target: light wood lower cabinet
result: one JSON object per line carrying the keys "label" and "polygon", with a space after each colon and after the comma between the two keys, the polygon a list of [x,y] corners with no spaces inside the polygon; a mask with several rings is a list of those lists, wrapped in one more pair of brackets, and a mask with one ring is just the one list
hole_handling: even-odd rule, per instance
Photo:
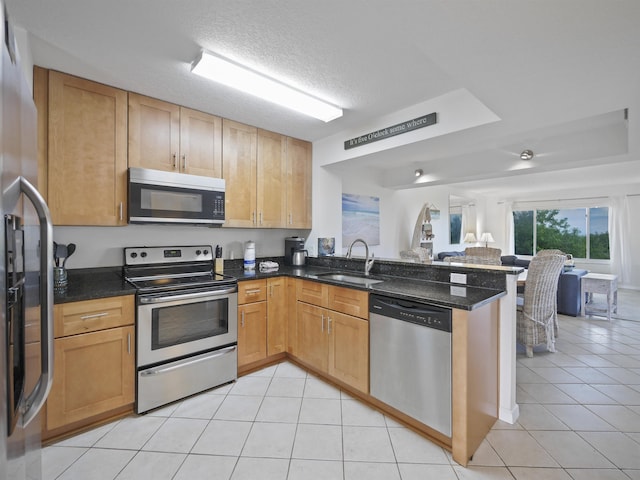
{"label": "light wood lower cabinet", "polygon": [[267,279],[243,281],[239,282],[238,289],[238,366],[242,367],[274,355],[285,353],[287,349],[287,325],[286,321],[287,303],[287,277],[275,277]]}
{"label": "light wood lower cabinet", "polygon": [[238,366],[243,366],[266,358],[267,354],[267,306],[265,301],[238,306]]}
{"label": "light wood lower cabinet", "polygon": [[287,351],[287,314],[288,310],[287,295],[287,288],[288,282],[286,277],[267,278],[267,356],[283,353]]}
{"label": "light wood lower cabinet", "polygon": [[296,324],[297,356],[301,361],[328,375],[365,393],[369,392],[369,332],[368,311],[368,292],[303,280],[299,280],[297,286],[297,320]]}
{"label": "light wood lower cabinet", "polygon": [[297,309],[297,337],[298,355],[300,359],[323,372],[328,373],[328,352],[329,338],[326,332],[326,309],[317,306],[299,302]]}
{"label": "light wood lower cabinet", "polygon": [[54,343],[55,367],[55,381],[47,402],[47,429],[52,430],[117,408],[134,402],[134,371],[135,371],[133,346],[134,326],[116,328],[85,334],[56,339]]}
{"label": "light wood lower cabinet", "polygon": [[331,312],[328,335],[329,339],[328,374],[363,392],[369,392],[369,321],[337,312]]}
{"label": "light wood lower cabinet", "polygon": [[54,305],[54,381],[47,402],[43,438],[46,439],[90,424],[99,418],[104,418],[112,412],[122,411],[133,407],[135,392],[135,359],[134,296],[130,295]]}

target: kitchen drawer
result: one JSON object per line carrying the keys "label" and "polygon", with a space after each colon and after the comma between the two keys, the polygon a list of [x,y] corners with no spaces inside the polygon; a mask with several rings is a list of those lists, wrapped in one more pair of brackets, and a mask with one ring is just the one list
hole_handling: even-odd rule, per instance
{"label": "kitchen drawer", "polygon": [[266,279],[243,281],[238,282],[238,305],[263,301],[266,301],[267,297],[267,292]]}
{"label": "kitchen drawer", "polygon": [[368,319],[369,313],[369,296],[368,292],[349,288],[334,286],[330,286],[328,292],[328,308],[332,310],[365,319]]}
{"label": "kitchen drawer", "polygon": [[131,295],[105,298],[54,305],[54,334],[56,338],[102,330],[110,328],[134,324],[135,314],[135,297]]}
{"label": "kitchen drawer", "polygon": [[328,293],[329,285],[323,283],[306,280],[298,280],[296,288],[296,296],[297,300],[303,302],[323,307],[327,307],[328,301]]}

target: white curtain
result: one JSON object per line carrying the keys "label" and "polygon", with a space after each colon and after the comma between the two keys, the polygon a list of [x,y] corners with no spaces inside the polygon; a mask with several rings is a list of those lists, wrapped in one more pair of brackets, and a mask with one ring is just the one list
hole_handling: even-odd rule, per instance
{"label": "white curtain", "polygon": [[514,224],[513,213],[513,206],[511,202],[505,202],[505,239],[506,255],[514,255],[515,253]]}
{"label": "white curtain", "polygon": [[610,246],[611,272],[619,275],[618,282],[623,285],[632,281],[632,277],[631,273],[632,263],[630,244],[629,240],[633,238],[630,226],[631,219],[629,201],[626,196],[615,196],[610,198],[609,226],[610,238]]}

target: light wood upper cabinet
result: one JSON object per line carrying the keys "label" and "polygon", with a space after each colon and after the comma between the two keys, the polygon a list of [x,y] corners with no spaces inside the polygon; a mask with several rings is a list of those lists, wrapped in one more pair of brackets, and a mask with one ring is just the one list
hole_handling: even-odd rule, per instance
{"label": "light wood upper cabinet", "polygon": [[224,119],[223,124],[223,151],[222,155],[223,171],[223,177],[226,181],[225,202],[225,227],[254,227],[256,223],[256,201],[257,129],[250,126]]}
{"label": "light wood upper cabinet", "polygon": [[222,118],[184,107],[180,107],[180,160],[183,167],[182,172],[190,174],[208,176],[216,178],[222,178]]}
{"label": "light wood upper cabinet", "polygon": [[[126,205],[127,149],[127,92],[118,89],[54,71],[48,71],[48,146],[47,153],[48,203],[54,225],[123,225],[127,223]],[[35,80],[42,82],[46,75],[38,75]],[[36,100],[44,98],[40,94]]]}
{"label": "light wood upper cabinet", "polygon": [[221,178],[222,158],[222,120],[218,117],[138,94],[129,93],[129,166]]}
{"label": "light wood upper cabinet", "polygon": [[223,177],[226,181],[226,227],[288,228],[311,228],[311,145],[307,142],[286,137],[276,133],[251,127],[224,119],[223,124]]}
{"label": "light wood upper cabinet", "polygon": [[286,228],[312,228],[312,215],[311,211],[312,195],[312,145],[308,142],[288,137],[287,140],[286,150],[287,154],[286,223]]}
{"label": "light wood upper cabinet", "polygon": [[258,130],[257,159],[257,203],[256,207],[257,213],[257,226],[265,228],[285,228],[286,220],[286,138],[279,134],[263,130]]}

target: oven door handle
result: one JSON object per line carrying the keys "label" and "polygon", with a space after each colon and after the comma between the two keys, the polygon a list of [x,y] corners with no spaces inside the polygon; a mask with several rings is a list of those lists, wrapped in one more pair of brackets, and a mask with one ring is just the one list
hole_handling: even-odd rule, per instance
{"label": "oven door handle", "polygon": [[164,303],[182,300],[211,297],[223,296],[237,292],[237,287],[235,287],[217,290],[213,290],[202,292],[163,296],[159,297],[151,296],[139,296],[139,304],[149,304]]}
{"label": "oven door handle", "polygon": [[233,353],[238,348],[234,345],[214,352],[210,355],[206,354],[182,361],[172,363],[168,366],[159,368],[153,368],[140,373],[141,376],[151,376],[171,372],[171,371],[212,359]]}

